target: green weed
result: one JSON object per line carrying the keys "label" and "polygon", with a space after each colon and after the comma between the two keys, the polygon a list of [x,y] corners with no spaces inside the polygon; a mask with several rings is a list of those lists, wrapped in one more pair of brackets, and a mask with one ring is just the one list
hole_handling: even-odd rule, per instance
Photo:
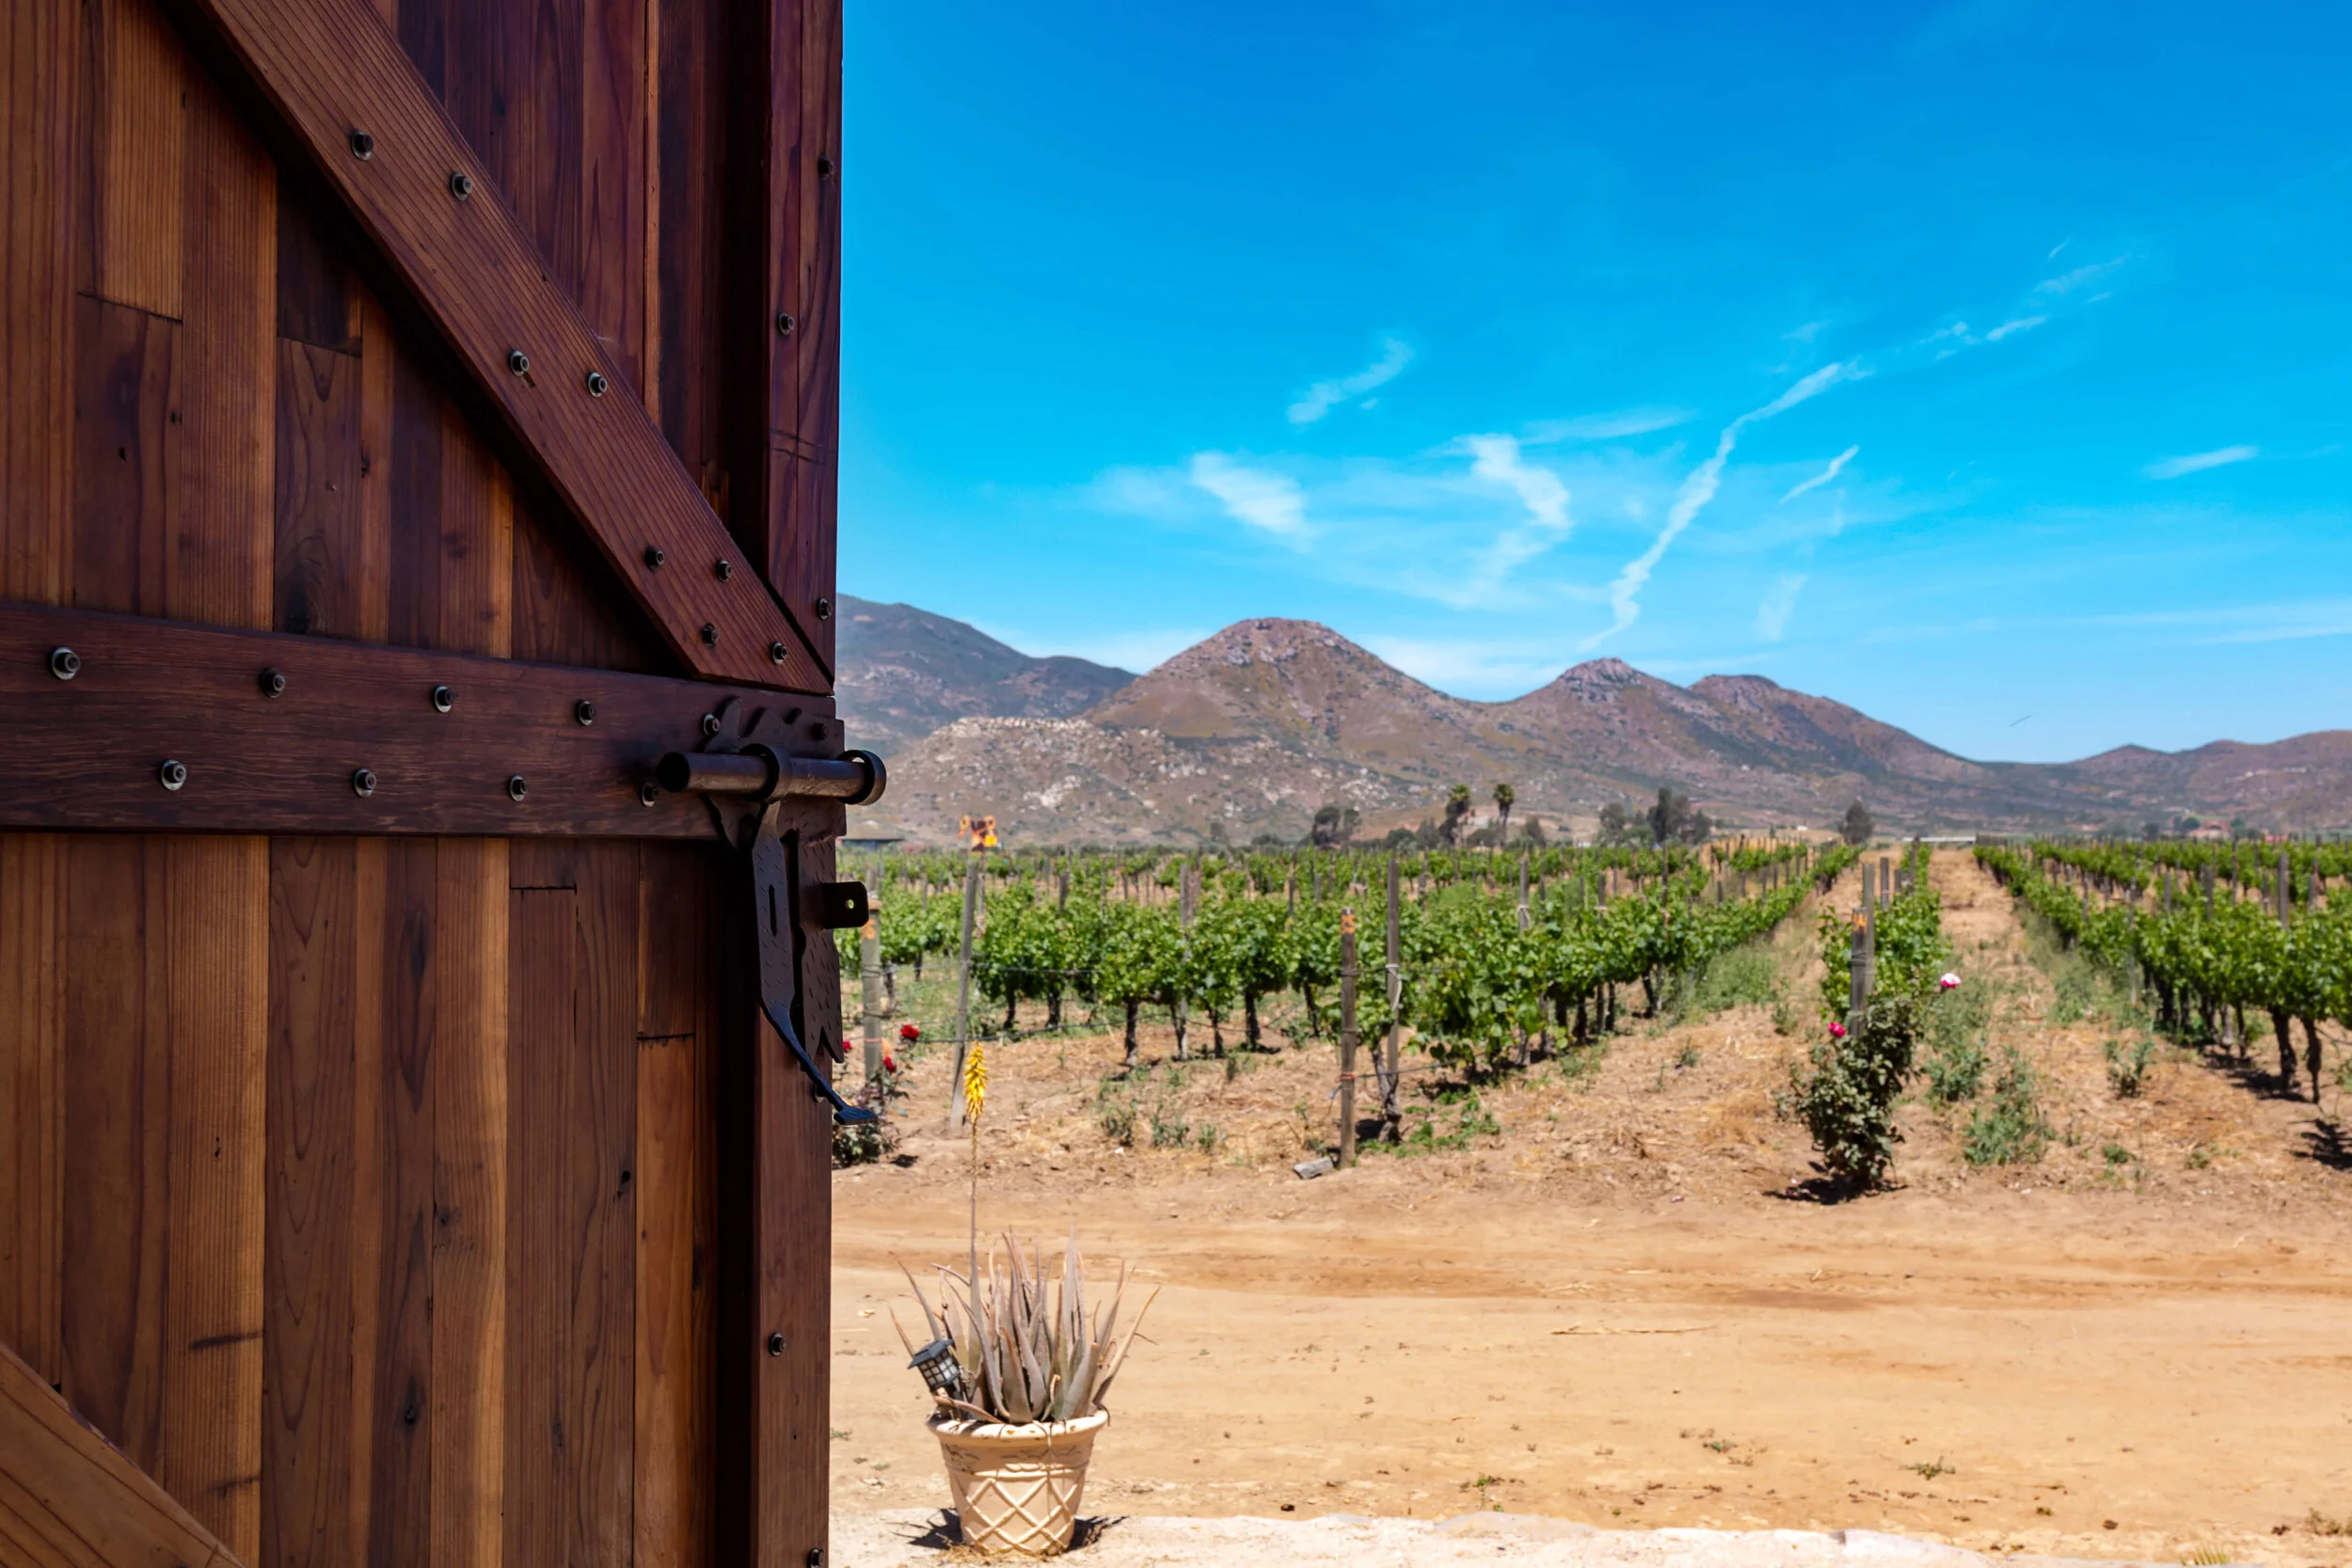
{"label": "green weed", "polygon": [[2109,1038],[2103,1046],[2108,1079],[2114,1093],[2120,1098],[2137,1098],[2144,1086],[2148,1071],[2155,1056],[2156,1043],[2151,1037],[2141,1036],[2127,1045],[2120,1038]]}
{"label": "green weed", "polygon": [[2039,1077],[2022,1053],[2013,1046],[2006,1048],[2003,1065],[1994,1085],[1992,1106],[1979,1109],[1971,1116],[1962,1151],[1968,1164],[1978,1166],[2030,1164],[2040,1161],[2053,1133],[2041,1111]]}

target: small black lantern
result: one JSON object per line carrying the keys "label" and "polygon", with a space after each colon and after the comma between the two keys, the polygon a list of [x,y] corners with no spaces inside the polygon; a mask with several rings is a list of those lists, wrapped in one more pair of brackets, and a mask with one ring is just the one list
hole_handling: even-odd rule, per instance
{"label": "small black lantern", "polygon": [[915,1352],[909,1366],[920,1371],[930,1390],[936,1396],[960,1400],[964,1398],[961,1370],[955,1357],[952,1340],[944,1337],[933,1340]]}

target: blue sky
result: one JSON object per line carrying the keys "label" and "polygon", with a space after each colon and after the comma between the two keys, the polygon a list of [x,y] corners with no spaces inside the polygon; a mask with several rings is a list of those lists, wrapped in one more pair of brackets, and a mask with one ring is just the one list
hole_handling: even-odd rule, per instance
{"label": "blue sky", "polygon": [[841,586],[969,620],[1021,648],[1146,666],[1235,619],[1270,614],[1319,619],[1448,692],[1516,696],[1581,658],[1613,655],[1672,680],[1750,672],[1849,703],[1970,756],[2056,760],[2130,742],[2170,748],[2352,725],[2352,7],[2259,4],[1655,5],[1072,6],[851,0],[847,39]]}

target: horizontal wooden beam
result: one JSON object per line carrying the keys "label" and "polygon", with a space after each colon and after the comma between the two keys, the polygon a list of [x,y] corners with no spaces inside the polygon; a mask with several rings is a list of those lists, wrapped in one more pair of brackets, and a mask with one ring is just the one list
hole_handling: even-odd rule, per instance
{"label": "horizontal wooden beam", "polygon": [[[649,806],[640,797],[661,753],[702,747],[707,717],[731,724],[762,708],[787,717],[798,754],[837,757],[844,741],[830,701],[605,670],[565,668],[294,635],[221,630],[141,618],[0,604],[0,828],[300,834],[715,837],[714,819],[699,797],[660,793]],[[814,837],[838,836],[845,817],[838,801],[787,802],[793,823]],[[167,763],[186,770],[177,788],[165,787]]]}
{"label": "horizontal wooden beam", "polygon": [[510,435],[688,667],[704,678],[811,692],[830,691],[832,679],[744,549],[730,534],[573,302],[552,280],[532,237],[374,8],[363,0],[170,0],[169,8],[219,67],[235,70],[349,210],[364,241],[507,422]]}
{"label": "horizontal wooden beam", "polygon": [[235,1557],[120,1450],[74,1415],[65,1401],[9,1348],[0,1345],[0,1562],[35,1568],[239,1568]]}

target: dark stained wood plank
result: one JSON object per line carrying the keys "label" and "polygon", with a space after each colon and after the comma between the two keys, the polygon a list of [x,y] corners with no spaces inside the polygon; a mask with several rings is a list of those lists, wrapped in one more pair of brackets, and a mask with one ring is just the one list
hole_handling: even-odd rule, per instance
{"label": "dark stained wood plank", "polygon": [[376,1566],[424,1560],[433,1531],[432,1247],[436,1107],[433,1080],[441,982],[437,842],[422,840],[383,846],[380,1030],[362,1035],[355,1077],[359,1136],[355,1139],[358,1272],[355,1276],[355,1360],[366,1404],[356,1413],[368,1487],[363,1561]]}
{"label": "dark stained wood plank", "polygon": [[275,166],[207,75],[191,68],[185,90],[187,148],[183,325],[179,337],[168,500],[171,545],[159,614],[196,623],[258,628],[271,625],[276,370],[277,185]]}
{"label": "dark stained wood plank", "polygon": [[363,994],[362,946],[381,940],[378,907],[361,908],[362,840],[279,838],[270,847],[270,976],[263,1406],[261,1561],[289,1568],[321,1568],[348,1561],[354,1545],[354,1482],[364,1496],[366,1481],[354,1468],[355,1239],[356,1078],[363,1013],[380,1010],[381,996]]}
{"label": "dark stained wood plank", "polygon": [[432,1532],[429,1561],[457,1568],[497,1568],[501,1554],[506,1447],[520,1434],[507,1420],[509,1130],[512,1113],[509,1078],[510,848],[504,841],[446,839],[438,843],[436,1042],[430,1063],[436,1109],[432,1298]]}
{"label": "dark stained wood plank", "polygon": [[707,851],[690,846],[645,845],[640,922],[636,1188],[635,1552],[638,1568],[691,1568],[709,1560],[708,1455],[710,1368],[707,1309],[711,1295],[704,1263],[710,1244],[707,1163],[710,1146],[704,1055],[711,1001],[706,928],[708,908]]}
{"label": "dark stained wood plank", "polygon": [[96,297],[176,320],[184,315],[188,183],[190,96],[198,85],[183,50],[150,0],[96,0],[84,8],[83,59],[87,87],[78,105],[87,122],[81,137],[87,162],[78,271],[80,291]]}
{"label": "dark stained wood plank", "polygon": [[61,1380],[59,1291],[63,1237],[63,968],[60,948],[67,840],[47,834],[0,834],[0,1345],[11,1346],[49,1384]]}
{"label": "dark stained wood plank", "polygon": [[[278,634],[231,632],[131,618],[12,606],[0,618],[0,826],[174,829],[186,832],[561,833],[701,838],[714,831],[700,800],[669,795],[645,807],[638,791],[664,751],[696,749],[714,699],[741,698],[743,712],[781,702],[799,754],[837,755],[843,734],[827,703],[630,673],[559,668]],[[810,798],[790,804],[796,821],[837,832],[841,807]],[[63,645],[80,653],[82,673],[63,683],[48,673],[49,650]],[[160,787],[156,766],[164,755],[183,762],[189,777],[177,792]],[[364,765],[377,775],[372,795],[354,793],[352,770]],[[270,668],[286,677],[283,696],[266,697],[259,676]],[[438,714],[427,696],[437,684],[453,689],[452,711]],[[594,702],[594,723],[579,723],[577,703]],[[526,780],[524,800],[510,798],[508,779]]]}
{"label": "dark stained wood plank", "polygon": [[[786,1355],[769,1358],[763,1391],[770,1516],[776,1521],[787,1560],[804,1560],[807,1550],[827,1545],[830,1388],[831,1114],[799,1078],[799,1069],[770,1031],[773,1082],[764,1092],[784,1101],[771,1107],[774,1179],[762,1196],[777,1216],[768,1243],[771,1261],[765,1273],[773,1318],[787,1338]],[[803,929],[797,1024],[820,1064],[827,1047],[839,1041],[838,953],[830,931]],[[795,872],[805,908],[815,905],[808,890],[834,878],[832,842],[796,834]]]}
{"label": "dark stained wood plank", "polygon": [[518,847],[512,862],[513,1069],[517,1089],[510,1101],[515,1267],[511,1270],[507,1563],[626,1564],[633,1546],[635,1103],[639,890],[635,849],[627,845],[536,844]]}
{"label": "dark stained wood plank", "polygon": [[625,385],[644,402],[649,231],[648,132],[651,0],[589,0],[580,16],[580,157],[578,169],[580,253],[578,296],[592,331],[625,373]]}
{"label": "dark stained wood plank", "polygon": [[389,637],[397,643],[504,657],[510,648],[513,584],[513,496],[504,471],[495,463],[414,359],[403,355],[393,370],[390,436],[389,578]]}
{"label": "dark stained wood plank", "polygon": [[315,220],[297,200],[284,199],[278,205],[276,333],[285,339],[355,356],[361,351],[359,286],[354,274],[319,230]]}
{"label": "dark stained wood plank", "polygon": [[77,839],[71,846],[66,873],[66,943],[64,1099],[65,1103],[62,1391],[71,1404],[144,1469],[155,1468],[162,1437],[168,1221],[168,1016],[162,933],[168,917],[161,841],[121,835]]}
{"label": "dark stained wood plank", "polygon": [[283,337],[278,342],[276,451],[275,626],[288,632],[361,640],[370,625],[369,589],[385,578],[377,559],[387,547],[385,539],[371,536],[360,475],[362,362],[354,356]]}
{"label": "dark stained wood plank", "polygon": [[638,1025],[640,1017],[642,877],[639,849],[635,844],[603,842],[581,845],[582,878],[578,899],[581,1036],[567,1065],[573,1083],[568,1117],[584,1223],[571,1311],[565,1402],[576,1414],[569,1455],[566,1563],[591,1568],[627,1568],[633,1555],[635,1315],[636,1297]]}
{"label": "dark stained wood plank", "polygon": [[660,239],[652,264],[655,308],[646,373],[650,405],[665,436],[722,519],[730,516],[723,459],[724,434],[720,419],[725,370],[733,361],[721,339],[722,265],[727,252],[720,229],[727,209],[723,181],[727,93],[714,89],[725,77],[729,55],[724,13],[716,0],[653,0],[660,46],[656,60],[655,171],[658,189],[651,212]]}
{"label": "dark stained wood plank", "polygon": [[[407,55],[361,0],[327,0],[296,8],[281,0],[179,0],[174,8],[265,101],[346,204],[388,275],[401,279],[475,383],[475,391],[558,498],[581,522],[617,577],[645,604],[675,653],[703,676],[822,690],[827,685],[757,573],[717,574],[714,562],[737,552],[689,476],[634,398],[587,395],[583,381],[592,368],[610,379],[623,373],[543,264],[517,210],[498,199],[451,200],[447,176],[455,167],[487,178]],[[360,161],[348,149],[351,128],[363,125],[374,138],[373,156]],[[532,357],[527,377],[510,370],[510,354],[520,349]],[[662,551],[659,568],[644,555],[649,545]],[[785,650],[782,664],[768,659],[773,645]]]}
{"label": "dark stained wood plank", "polygon": [[234,1555],[131,1460],[76,1416],[32,1368],[0,1344],[0,1559],[18,1568],[238,1568]]}
{"label": "dark stained wood plank", "polygon": [[[514,1429],[506,1449],[505,1558],[506,1568],[565,1568],[566,1534],[564,1479],[573,1412],[565,1407],[564,1379],[581,1222],[567,1167],[566,1063],[580,1047],[578,1010],[578,892],[568,885],[516,886],[510,902],[510,1064],[516,1091],[510,1095],[510,1243],[516,1263],[508,1302],[506,1402]],[[572,874],[543,863],[548,849],[529,846],[513,859],[509,874],[519,880]]]}
{"label": "dark stained wood plank", "polygon": [[64,601],[69,565],[73,473],[71,424],[74,380],[72,345],[74,142],[84,53],[81,7],[71,0],[21,0],[0,12],[0,211],[8,228],[0,253],[0,382],[11,390],[0,403],[0,599],[52,604]]}
{"label": "dark stained wood plank", "polygon": [[800,0],[799,144],[790,164],[789,197],[797,244],[791,255],[795,288],[805,321],[795,332],[793,363],[798,378],[788,441],[774,443],[793,461],[782,529],[771,543],[771,578],[822,665],[835,669],[835,626],[829,609],[835,591],[840,350],[841,73],[842,13],[840,0]]}
{"label": "dark stained wood plank", "polygon": [[[718,1049],[718,1318],[717,1544],[719,1560],[799,1561],[826,1544],[831,1117],[811,1094],[787,1047],[760,1015],[746,930],[723,913],[749,899],[749,876],[732,866],[712,935],[728,944],[720,956],[725,1026],[743,1031]],[[837,996],[827,992],[825,970],[805,954],[799,971],[807,981],[793,1003],[799,1027],[837,1014]],[[787,836],[797,886],[826,879],[832,866],[828,849]],[[770,1336],[782,1336],[780,1354],[769,1354]]]}
{"label": "dark stained wood plank", "polygon": [[166,879],[162,1032],[167,1042],[167,1216],[160,1438],[151,1475],[242,1560],[252,1560],[259,1551],[267,982],[268,870],[266,839],[225,836],[158,840]]}
{"label": "dark stained wood plank", "polygon": [[171,418],[178,402],[175,379],[180,324],[136,309],[85,296],[75,301],[76,376],[74,402],[75,490],[70,601],[86,609],[159,615],[166,610],[169,548],[167,519],[173,450]]}
{"label": "dark stained wood plank", "polygon": [[666,667],[669,661],[657,643],[641,634],[642,617],[606,586],[606,580],[519,506],[514,532],[513,626],[510,657],[541,662],[604,669],[653,670]]}

